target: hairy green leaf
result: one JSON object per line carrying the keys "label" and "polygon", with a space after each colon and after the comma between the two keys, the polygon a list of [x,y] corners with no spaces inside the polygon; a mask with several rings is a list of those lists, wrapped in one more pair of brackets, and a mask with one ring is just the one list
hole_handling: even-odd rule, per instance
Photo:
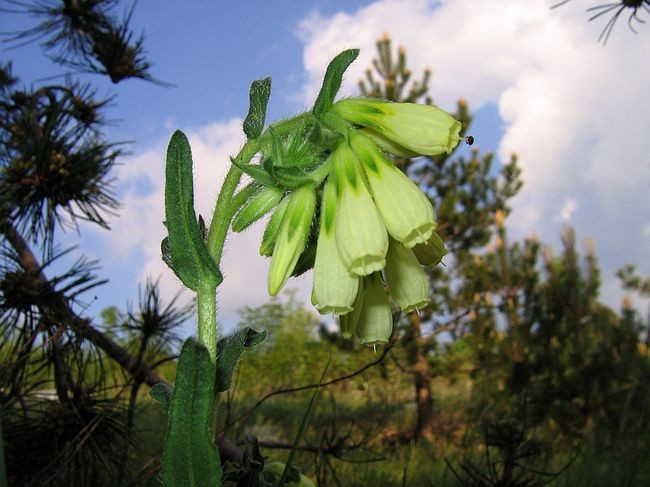
{"label": "hairy green leaf", "polygon": [[165,260],[186,287],[194,291],[198,290],[200,280],[205,280],[216,286],[221,282],[222,277],[216,264],[209,254],[194,208],[191,148],[187,139],[181,131],[176,131],[171,138],[168,149],[166,167],[165,202],[166,225],[168,232],[167,243],[162,242],[161,249]]}
{"label": "hairy green leaf", "polygon": [[359,49],[350,49],[342,52],[335,57],[329,64],[326,71],[321,89],[314,105],[313,112],[317,117],[321,116],[331,108],[335,97],[341,85],[344,73],[349,66],[357,57],[359,53]]}
{"label": "hairy green leaf", "polygon": [[271,77],[263,78],[252,82],[249,94],[250,103],[249,107],[249,111],[243,123],[243,128],[244,132],[249,139],[257,138],[262,132],[264,127],[266,112],[271,90]]}
{"label": "hairy green leaf", "polygon": [[169,415],[169,425],[163,455],[163,478],[165,486],[184,487],[212,487],[220,485],[221,469],[218,451],[208,430],[208,422],[212,411],[214,366],[211,361],[208,350],[191,336],[184,342],[178,363],[176,381],[171,401],[171,409]]}
{"label": "hairy green leaf", "polygon": [[266,336],[266,331],[259,332],[249,327],[245,327],[234,332],[220,339],[217,344],[216,388],[219,393],[227,390],[231,387],[232,381],[232,376],[238,361],[245,349],[255,346],[264,340]]}

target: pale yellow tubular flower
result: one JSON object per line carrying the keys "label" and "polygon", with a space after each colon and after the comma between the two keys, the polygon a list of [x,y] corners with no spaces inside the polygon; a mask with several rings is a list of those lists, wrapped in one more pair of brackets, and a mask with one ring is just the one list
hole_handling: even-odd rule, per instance
{"label": "pale yellow tubular flower", "polygon": [[348,271],[357,276],[363,276],[382,269],[385,264],[385,257],[388,245],[388,236],[383,221],[363,180],[363,176],[356,155],[344,141],[337,148],[332,157],[334,175],[336,180],[337,190],[337,210],[335,220],[335,229],[336,243],[341,258]]}
{"label": "pale yellow tubular flower", "polygon": [[391,238],[388,251],[385,272],[390,296],[398,307],[405,312],[409,312],[420,309],[429,303],[429,284],[425,272],[412,251]]}
{"label": "pale yellow tubular flower", "polygon": [[391,236],[409,248],[428,240],[437,226],[432,205],[429,199],[407,176],[394,166],[369,138],[356,132],[349,137],[353,149],[357,154],[364,170],[373,198],[388,232]]}
{"label": "pale yellow tubular flower", "polygon": [[459,135],[461,128],[461,123],[439,107],[432,105],[425,105],[410,103],[396,103],[367,98],[352,98],[342,100],[334,104],[332,108],[333,112],[350,122],[371,129],[380,136],[389,140],[397,146],[415,154],[432,156],[451,152],[461,139]]}
{"label": "pale yellow tubular flower", "polygon": [[331,176],[326,182],[323,189],[320,218],[320,228],[318,237],[316,255],[314,265],[314,280],[312,296],[312,302],[321,314],[333,313],[343,315],[353,310],[352,306],[357,295],[359,284],[359,277],[351,274],[342,262],[336,243],[335,232],[336,208],[337,202],[336,185]]}
{"label": "pale yellow tubular flower", "polygon": [[393,327],[392,314],[381,276],[382,275],[378,272],[364,278],[364,300],[361,313],[353,334],[366,346],[374,346],[378,344],[385,344],[389,342]]}

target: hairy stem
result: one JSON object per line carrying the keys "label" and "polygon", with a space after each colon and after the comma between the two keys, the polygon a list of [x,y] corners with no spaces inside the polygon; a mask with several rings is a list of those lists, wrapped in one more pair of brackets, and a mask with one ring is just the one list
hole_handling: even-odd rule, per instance
{"label": "hairy stem", "polygon": [[217,338],[216,331],[217,327],[216,320],[216,287],[206,282],[201,282],[197,294],[198,322],[198,336],[199,340],[208,350],[212,363],[216,365],[217,343]]}
{"label": "hairy stem", "polygon": [[[227,174],[218,196],[209,229],[207,241],[208,250],[218,267],[220,267],[225,242],[231,222],[238,208],[245,202],[244,198],[239,198],[234,194],[242,176],[242,171],[232,164]],[[216,328],[216,288],[208,285],[201,285],[198,294],[198,330],[199,339],[207,348],[214,363],[216,363],[216,345],[217,341]],[[268,140],[268,130],[256,139],[248,140],[235,159],[240,163],[249,163],[255,155]],[[297,117],[279,122],[273,126],[275,133],[281,136],[287,134],[299,124],[303,124],[309,113]]]}

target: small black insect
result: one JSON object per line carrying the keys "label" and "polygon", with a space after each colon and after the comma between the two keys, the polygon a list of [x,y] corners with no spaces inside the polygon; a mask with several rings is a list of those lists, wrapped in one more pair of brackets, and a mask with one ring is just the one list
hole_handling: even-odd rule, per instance
{"label": "small black insect", "polygon": [[470,135],[471,136],[465,136],[464,140],[466,144],[470,146],[473,145],[474,141],[474,137]]}

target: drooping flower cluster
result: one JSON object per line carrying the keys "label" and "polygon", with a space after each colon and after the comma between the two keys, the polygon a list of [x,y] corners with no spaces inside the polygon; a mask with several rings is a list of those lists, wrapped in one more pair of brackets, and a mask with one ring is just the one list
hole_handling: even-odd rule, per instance
{"label": "drooping flower cluster", "polygon": [[239,231],[275,207],[260,248],[262,255],[271,255],[268,285],[270,295],[277,294],[290,277],[314,267],[312,302],[322,314],[332,313],[339,316],[342,335],[346,338],[355,337],[368,346],[388,342],[392,331],[392,314],[387,293],[401,310],[408,312],[424,307],[429,302],[429,284],[422,265],[438,265],[446,251],[441,238],[436,232],[435,214],[429,198],[403,173],[393,164],[384,151],[400,156],[435,155],[451,152],[459,141],[460,123],[438,107],[408,103],[394,103],[358,98],[336,102],[322,120],[325,129],[337,134],[336,143],[323,147],[313,142],[313,127],[306,126],[300,137],[286,137],[285,146],[313,145],[312,157],[305,158],[310,150],[292,151],[302,156],[290,160],[277,154],[292,152],[275,149],[260,165],[271,175],[281,173],[270,168],[292,168],[291,177],[257,178],[251,190],[256,192],[241,209],[233,222],[233,229]]}

